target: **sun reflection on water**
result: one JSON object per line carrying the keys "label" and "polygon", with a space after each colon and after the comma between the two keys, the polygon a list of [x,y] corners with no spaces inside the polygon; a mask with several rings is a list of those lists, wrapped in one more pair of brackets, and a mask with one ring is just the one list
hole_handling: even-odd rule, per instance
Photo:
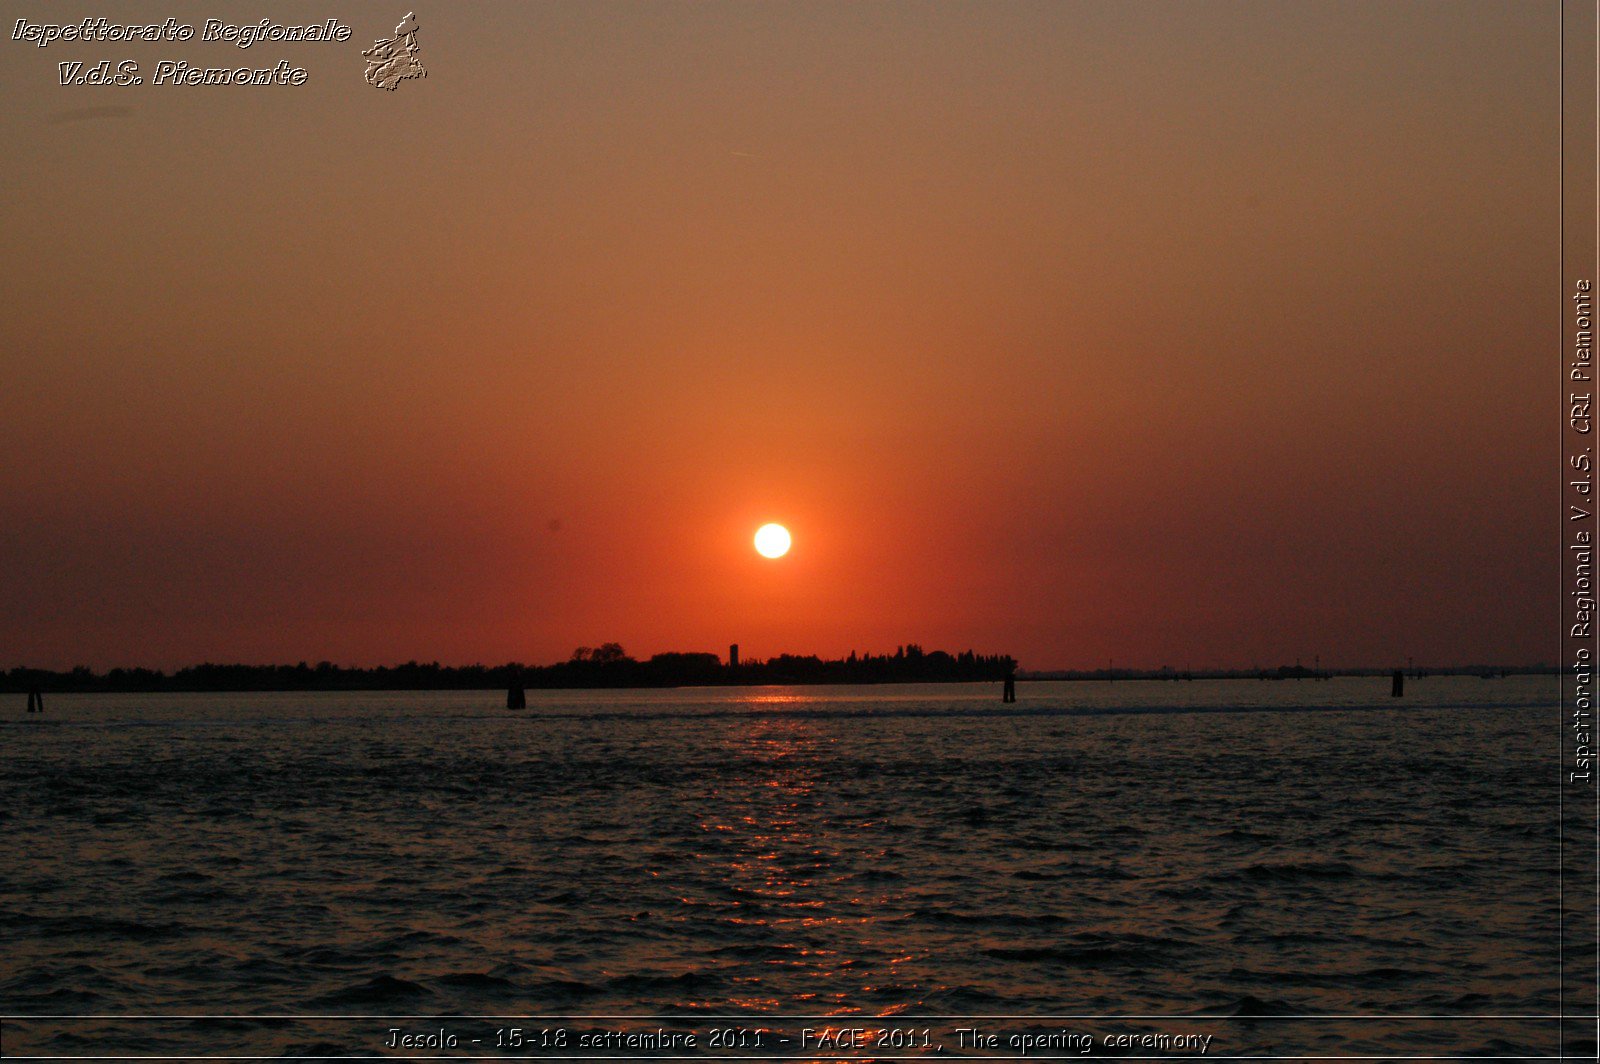
{"label": "sun reflection on water", "polygon": [[[872,848],[853,844],[852,837],[862,825],[860,818],[840,816],[820,787],[819,768],[837,741],[825,721],[800,717],[753,715],[740,719],[723,741],[729,761],[745,767],[716,792],[717,808],[702,819],[700,829],[717,843],[701,856],[720,865],[718,874],[735,906],[720,917],[725,926],[744,936],[757,936],[768,955],[763,967],[785,972],[784,982],[798,981],[826,988],[798,995],[824,1014],[852,1014],[867,1011],[861,1000],[874,1000],[872,1011],[890,1014],[915,1006],[917,998],[881,1000],[901,985],[900,968],[917,955],[882,938],[881,910],[897,901],[890,887],[867,883],[862,864],[876,856]],[[761,694],[750,702],[780,707],[809,701],[794,694]],[[757,1008],[762,995],[739,997],[741,1008]]]}

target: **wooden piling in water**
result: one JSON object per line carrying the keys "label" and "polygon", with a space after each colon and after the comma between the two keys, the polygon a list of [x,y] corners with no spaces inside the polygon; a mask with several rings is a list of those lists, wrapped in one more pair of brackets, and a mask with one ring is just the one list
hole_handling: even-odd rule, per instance
{"label": "wooden piling in water", "polygon": [[1395,669],[1392,678],[1391,697],[1403,697],[1404,685],[1404,676],[1402,670]]}
{"label": "wooden piling in water", "polygon": [[1014,703],[1016,700],[1016,683],[1014,674],[1010,674],[1004,679],[1002,698],[1003,703]]}

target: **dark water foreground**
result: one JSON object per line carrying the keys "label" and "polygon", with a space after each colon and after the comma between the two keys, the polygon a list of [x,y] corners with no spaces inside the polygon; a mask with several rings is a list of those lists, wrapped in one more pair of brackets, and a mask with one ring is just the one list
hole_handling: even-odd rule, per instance
{"label": "dark water foreground", "polygon": [[[663,1055],[816,1056],[1016,1055],[1020,1036],[1048,1037],[1029,1056],[1104,1054],[1135,1056],[1206,1055],[1540,1056],[1557,1054],[1556,688],[1554,678],[1420,680],[1396,703],[1383,682],[1024,684],[1017,706],[1000,706],[997,686],[534,693],[525,712],[499,710],[502,693],[54,697],[43,721],[0,706],[0,1014],[0,1053],[15,1055],[632,1054],[623,1033],[698,1032],[696,1044]],[[823,1018],[868,1029],[866,1048],[798,1041]],[[386,1047],[392,1031],[457,1038],[457,1046]],[[1104,1038],[1166,1032],[1173,1043],[1104,1042]],[[976,1028],[999,1043],[961,1044],[955,1028]]]}

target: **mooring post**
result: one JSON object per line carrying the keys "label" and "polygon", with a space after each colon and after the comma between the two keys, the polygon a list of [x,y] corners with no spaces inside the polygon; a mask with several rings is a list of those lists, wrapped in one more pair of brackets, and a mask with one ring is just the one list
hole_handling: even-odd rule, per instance
{"label": "mooring post", "polygon": [[1391,697],[1402,697],[1404,688],[1404,675],[1402,670],[1397,669],[1393,671],[1391,693]]}
{"label": "mooring post", "polygon": [[1016,682],[1014,673],[1009,673],[1005,678],[1003,684],[1003,692],[1002,699],[1003,703],[1014,703],[1016,700]]}
{"label": "mooring post", "polygon": [[27,713],[43,713],[42,693],[36,689],[31,689],[28,694]]}
{"label": "mooring post", "polygon": [[508,709],[521,709],[526,708],[526,696],[524,687],[521,680],[520,669],[512,669],[506,704]]}

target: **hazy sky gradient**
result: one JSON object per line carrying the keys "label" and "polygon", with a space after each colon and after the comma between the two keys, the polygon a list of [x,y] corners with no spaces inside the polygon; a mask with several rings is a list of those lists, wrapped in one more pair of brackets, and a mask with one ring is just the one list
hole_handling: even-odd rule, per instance
{"label": "hazy sky gradient", "polygon": [[[549,661],[609,639],[640,655],[670,649],[843,653],[908,643],[1016,654],[1026,667],[1306,664],[1554,660],[1557,593],[1559,8],[1537,3],[488,3],[417,8],[426,78],[383,93],[363,83],[361,49],[393,28],[405,5],[212,3],[6,5],[0,250],[0,667],[256,661]],[[15,18],[66,22],[100,14],[123,21],[346,21],[349,44],[26,44],[8,39]],[[220,65],[302,63],[311,80],[297,87],[59,87],[57,61],[110,58]],[[796,549],[776,564],[756,557],[749,538],[768,519],[790,526]],[[53,122],[67,111],[111,105],[128,115]]]}

